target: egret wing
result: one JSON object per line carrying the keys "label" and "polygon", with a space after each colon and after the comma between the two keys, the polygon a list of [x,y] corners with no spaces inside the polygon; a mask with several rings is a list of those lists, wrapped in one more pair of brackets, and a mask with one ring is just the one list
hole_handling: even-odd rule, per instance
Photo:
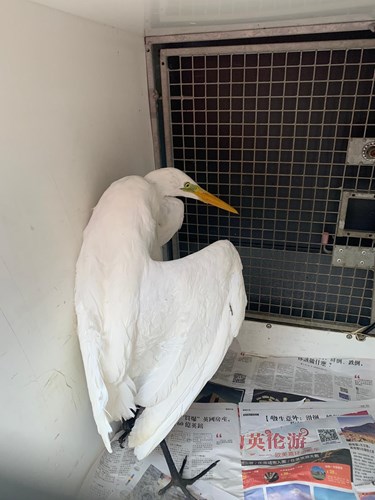
{"label": "egret wing", "polygon": [[182,259],[166,262],[153,262],[144,278],[141,291],[141,308],[139,327],[142,332],[143,343],[137,345],[135,365],[140,369],[132,374],[137,387],[136,403],[146,408],[135,424],[129,442],[139,459],[150,453],[169,432],[177,421],[187,410],[201,389],[216,371],[233,339],[237,334],[244,318],[246,301],[240,257],[231,243],[227,241],[219,241],[196,253]]}
{"label": "egret wing", "polygon": [[149,261],[148,248],[152,245],[155,235],[156,222],[152,215],[155,211],[154,205],[157,200],[153,189],[144,179],[137,177],[129,177],[113,183],[103,195],[96,208],[84,233],[84,239],[76,269],[76,286],[75,301],[78,324],[78,333],[89,393],[95,420],[98,429],[108,450],[111,451],[108,435],[112,430],[109,422],[133,417],[135,385],[130,375],[134,349],[139,335],[138,322],[142,277]]}

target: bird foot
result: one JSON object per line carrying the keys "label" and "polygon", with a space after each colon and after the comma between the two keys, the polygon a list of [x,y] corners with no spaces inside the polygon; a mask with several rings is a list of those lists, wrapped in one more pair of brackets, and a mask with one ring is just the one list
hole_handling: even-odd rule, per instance
{"label": "bird foot", "polygon": [[122,417],[122,427],[123,433],[118,439],[119,444],[121,448],[124,448],[123,444],[127,437],[129,435],[133,428],[135,424],[135,422],[139,412],[139,409],[135,410],[137,411],[133,411],[134,415],[134,417],[125,421]]}
{"label": "bird foot", "polygon": [[197,475],[192,478],[182,478],[183,471],[187,461],[187,455],[184,459],[179,472],[176,468],[165,440],[163,440],[160,444],[162,450],[170,471],[171,477],[171,481],[163,488],[157,493],[162,496],[166,491],[172,487],[177,487],[181,489],[184,494],[186,499],[191,500],[196,500],[192,494],[187,488],[187,486],[191,485],[206,474],[213,468],[216,466],[219,460],[212,463],[212,464]]}

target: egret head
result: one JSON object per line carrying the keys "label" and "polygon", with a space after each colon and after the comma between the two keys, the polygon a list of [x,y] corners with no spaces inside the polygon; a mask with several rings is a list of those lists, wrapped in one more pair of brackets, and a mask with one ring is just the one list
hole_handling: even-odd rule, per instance
{"label": "egret head", "polygon": [[146,175],[145,178],[150,182],[155,183],[163,196],[184,197],[199,200],[203,202],[223,209],[233,213],[238,214],[237,210],[230,205],[211,194],[202,188],[192,179],[183,172],[174,168],[160,168],[162,169],[155,170]]}

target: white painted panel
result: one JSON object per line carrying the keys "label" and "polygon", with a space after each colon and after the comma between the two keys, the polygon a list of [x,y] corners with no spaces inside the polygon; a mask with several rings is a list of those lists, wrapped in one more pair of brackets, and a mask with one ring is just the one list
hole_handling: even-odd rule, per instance
{"label": "white painted panel", "polygon": [[174,34],[212,32],[232,30],[242,30],[266,27],[274,27],[332,23],[355,21],[367,21],[375,19],[375,4],[373,0],[262,0],[146,0],[145,14],[146,26],[146,36]]}
{"label": "white painted panel", "polygon": [[74,271],[83,229],[100,195],[113,180],[132,173],[143,174],[153,168],[151,136],[149,124],[143,41],[142,37],[100,25],[22,0],[0,0],[0,328],[0,391],[2,398],[0,409],[0,484],[3,476],[10,480],[18,473],[22,482],[69,495],[74,493],[102,445],[93,422],[75,330],[73,303]]}
{"label": "white painted panel", "polygon": [[358,340],[356,335],[348,335],[348,332],[343,332],[320,330],[277,324],[252,321],[245,321],[240,331],[239,338],[242,351],[259,356],[299,357],[307,356],[312,357],[335,358],[366,358],[371,359],[375,358],[375,338],[368,337],[364,340]]}

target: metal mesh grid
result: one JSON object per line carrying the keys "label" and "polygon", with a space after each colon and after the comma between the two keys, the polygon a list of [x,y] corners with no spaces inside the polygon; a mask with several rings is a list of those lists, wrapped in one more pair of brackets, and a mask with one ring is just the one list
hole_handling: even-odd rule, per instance
{"label": "metal mesh grid", "polygon": [[333,267],[330,246],[322,247],[322,232],[330,233],[329,244],[372,247],[373,239],[335,237],[342,190],[374,191],[375,187],[375,165],[349,165],[345,163],[348,139],[352,137],[375,137],[375,107],[374,84],[375,52],[374,48],[356,48],[351,48],[299,48],[287,46],[247,53],[243,47],[226,48],[225,54],[211,50],[207,54],[169,49],[161,59],[168,102],[167,128],[170,132],[169,163],[183,170],[212,192],[220,196],[238,209],[241,216],[236,217],[193,202],[188,202],[185,222],[179,234],[178,249],[182,257],[220,238],[229,238],[237,247],[242,257],[249,304],[247,312],[269,316],[273,314],[302,322],[318,322],[368,324],[371,319],[373,295],[373,270]]}

